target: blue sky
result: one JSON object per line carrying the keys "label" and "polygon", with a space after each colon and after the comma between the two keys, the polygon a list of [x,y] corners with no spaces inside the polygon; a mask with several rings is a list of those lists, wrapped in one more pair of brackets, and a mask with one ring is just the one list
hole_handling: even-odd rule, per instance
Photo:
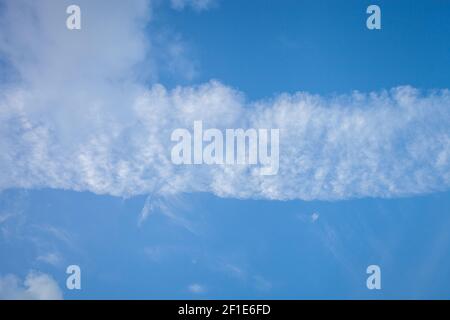
{"label": "blue sky", "polygon": [[[382,30],[369,31],[365,25],[368,1],[214,1],[133,1],[129,7],[112,0],[109,7],[80,0],[84,27],[76,34],[64,28],[66,2],[43,1],[37,5],[26,1],[0,1],[1,121],[0,230],[0,298],[30,297],[30,287],[52,297],[97,299],[195,299],[199,298],[376,299],[447,299],[450,293],[450,129],[450,41],[450,6],[442,1],[376,1],[382,11]],[[166,158],[170,151],[170,130],[201,118],[212,127],[225,128],[235,125],[268,125],[281,127],[280,173],[276,177],[256,178],[245,171],[223,171],[207,168],[173,168]],[[65,285],[67,265],[78,264],[82,271],[82,290],[68,290]],[[373,264],[381,266],[382,290],[366,289],[366,267]]]}
{"label": "blue sky", "polygon": [[195,53],[194,59],[199,62],[201,71],[196,81],[204,82],[212,78],[216,78],[240,89],[253,99],[266,98],[277,93],[303,91],[322,94],[345,93],[355,90],[371,91],[406,85],[427,89],[447,87],[449,82],[448,69],[448,53],[450,45],[447,40],[450,29],[448,22],[448,4],[441,1],[376,1],[382,8],[382,22],[384,26],[380,32],[373,32],[365,28],[365,19],[361,15],[372,2],[368,1],[284,1],[279,5],[275,5],[269,0],[262,0],[257,2],[223,1],[217,9],[200,14],[189,12],[181,13],[167,9],[159,21],[182,34]]}

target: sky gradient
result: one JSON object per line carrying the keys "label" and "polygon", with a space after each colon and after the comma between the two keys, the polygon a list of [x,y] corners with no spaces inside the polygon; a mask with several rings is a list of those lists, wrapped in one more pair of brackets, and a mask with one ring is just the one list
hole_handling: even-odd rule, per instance
{"label": "sky gradient", "polygon": [[[235,0],[111,1],[77,1],[82,11],[82,30],[70,31],[65,26],[67,1],[1,1],[0,9],[0,298],[129,299],[206,299],[210,298],[319,299],[447,299],[450,293],[450,81],[450,5],[443,1],[376,1],[382,12],[382,30],[366,29],[368,1],[239,1]],[[170,133],[177,128],[191,128],[194,120],[201,120],[210,128],[280,128],[280,168],[277,176],[258,176],[248,166],[175,166],[170,160]],[[366,267],[379,264],[382,276],[382,290],[368,290]],[[82,290],[66,289],[67,265],[80,265]]]}

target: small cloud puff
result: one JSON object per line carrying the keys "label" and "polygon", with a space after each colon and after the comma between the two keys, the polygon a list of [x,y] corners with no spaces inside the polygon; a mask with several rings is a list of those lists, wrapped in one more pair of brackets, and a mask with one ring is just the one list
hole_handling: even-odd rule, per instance
{"label": "small cloud puff", "polygon": [[318,213],[314,212],[311,216],[311,220],[313,223],[317,221],[319,219],[320,215]]}
{"label": "small cloud puff", "polygon": [[192,293],[197,294],[205,293],[206,292],[206,288],[204,286],[197,283],[194,283],[188,286],[188,290]]}
{"label": "small cloud puff", "polygon": [[62,292],[57,283],[51,276],[43,273],[37,273],[33,271],[30,271],[23,282],[15,275],[0,276],[0,300],[59,300],[63,299]]}

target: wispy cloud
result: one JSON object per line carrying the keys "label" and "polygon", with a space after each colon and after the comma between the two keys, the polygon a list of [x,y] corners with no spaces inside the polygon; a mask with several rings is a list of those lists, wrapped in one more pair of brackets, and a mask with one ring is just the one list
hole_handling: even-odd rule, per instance
{"label": "wispy cloud", "polygon": [[146,199],[143,209],[141,211],[138,222],[138,225],[141,226],[151,215],[160,214],[166,217],[173,223],[185,229],[193,234],[198,234],[192,222],[188,219],[184,217],[181,211],[183,211],[183,202],[180,197],[174,195],[166,196],[159,195],[155,194],[150,194]]}
{"label": "wispy cloud", "polygon": [[0,225],[5,222],[10,218],[14,216],[14,214],[10,213],[4,213],[0,214]]}
{"label": "wispy cloud", "polygon": [[207,288],[202,285],[197,283],[193,283],[188,286],[188,290],[192,293],[197,294],[205,293]]}
{"label": "wispy cloud", "polygon": [[56,252],[51,252],[43,255],[39,255],[36,259],[38,261],[43,262],[49,264],[53,266],[58,266],[61,264],[62,260],[62,258],[60,254]]}
{"label": "wispy cloud", "polygon": [[311,216],[311,220],[313,223],[317,221],[319,219],[320,215],[316,212],[314,212]]}
{"label": "wispy cloud", "polygon": [[218,0],[170,0],[172,8],[180,11],[187,8],[191,8],[195,10],[196,11],[202,11],[210,9],[218,4]]}
{"label": "wispy cloud", "polygon": [[[15,188],[53,188],[88,191],[125,197],[151,193],[164,196],[187,192],[209,192],[222,197],[281,199],[344,199],[358,197],[397,197],[445,190],[450,187],[450,93],[447,89],[424,92],[408,86],[367,93],[355,92],[339,96],[322,96],[303,92],[279,95],[269,100],[247,101],[244,93],[214,80],[195,87],[180,87],[170,90],[158,84],[148,89],[138,81],[135,68],[151,55],[151,46],[144,31],[149,14],[147,1],[136,1],[130,6],[118,1],[108,2],[111,25],[103,26],[102,6],[85,1],[82,6],[89,7],[94,26],[74,35],[58,26],[60,19],[54,6],[36,6],[24,1],[13,1],[4,12],[0,32],[3,55],[17,69],[23,82],[2,89],[0,100],[0,164],[3,170],[0,175],[0,189]],[[259,176],[246,166],[174,166],[170,160],[170,133],[177,128],[191,128],[194,120],[203,120],[204,126],[218,128],[280,128],[280,168],[277,176]],[[120,26],[114,23],[114,13],[120,14]],[[28,18],[31,9],[35,19]],[[104,34],[116,34],[112,39]],[[21,10],[23,6],[28,6],[30,10]]]}

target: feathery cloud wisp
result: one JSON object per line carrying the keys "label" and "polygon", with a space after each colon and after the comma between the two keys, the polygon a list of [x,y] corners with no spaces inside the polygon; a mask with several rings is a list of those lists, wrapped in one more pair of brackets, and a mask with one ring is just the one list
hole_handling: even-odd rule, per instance
{"label": "feathery cloud wisp", "polygon": [[188,7],[190,7],[197,11],[201,11],[209,9],[217,4],[217,0],[171,0],[171,7],[176,10],[182,10]]}

